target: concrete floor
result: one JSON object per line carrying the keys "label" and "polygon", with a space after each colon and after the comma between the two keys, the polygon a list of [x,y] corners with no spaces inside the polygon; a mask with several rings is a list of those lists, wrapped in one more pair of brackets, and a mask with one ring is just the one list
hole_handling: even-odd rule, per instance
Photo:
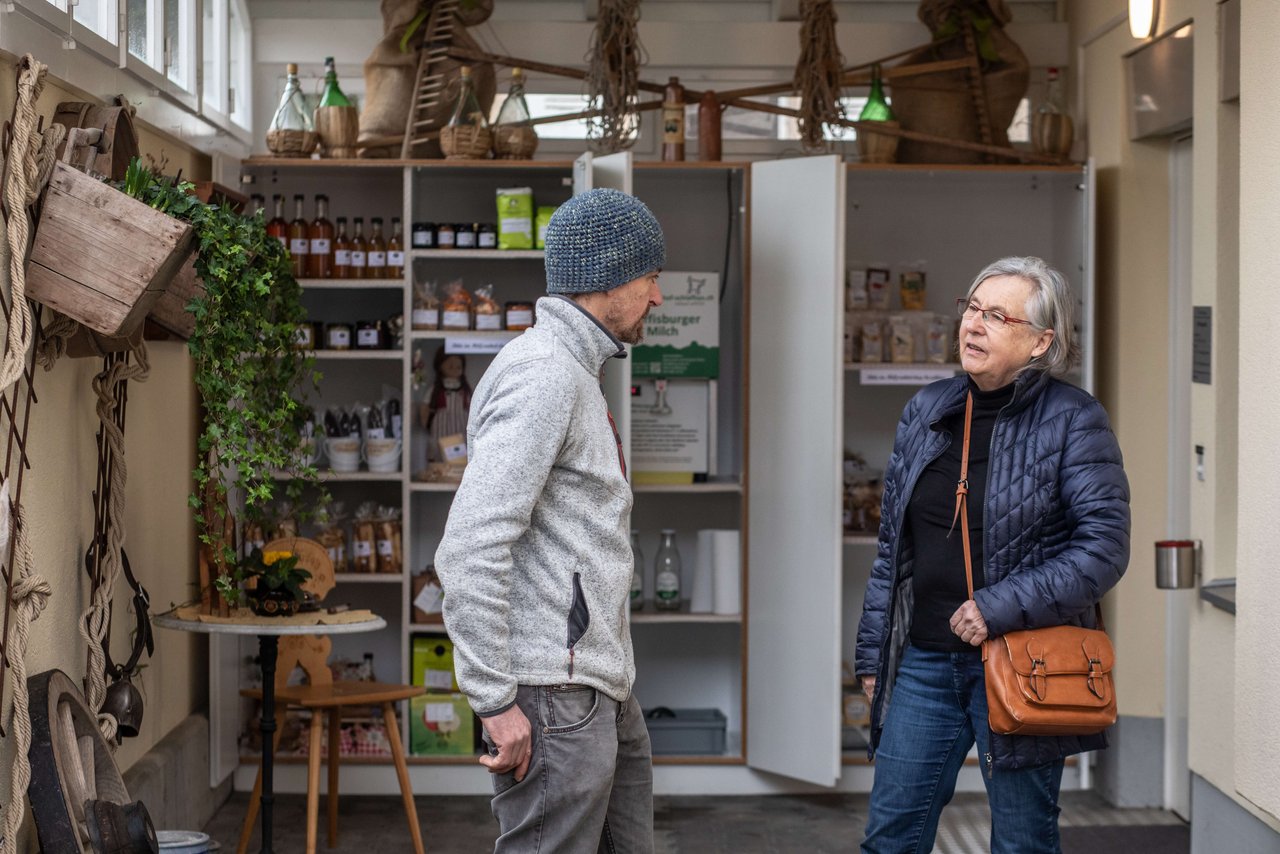
{"label": "concrete floor", "polygon": [[[856,851],[866,822],[867,795],[826,794],[806,796],[738,797],[659,797],[655,807],[655,853],[660,854],[817,854]],[[1176,816],[1161,810],[1115,810],[1091,792],[1063,793],[1061,825],[1064,854],[1178,854],[1189,851],[1189,830]],[[492,851],[496,828],[485,797],[421,797],[415,801],[427,851],[442,854],[481,854]],[[323,798],[321,802],[321,851],[330,854],[379,854],[410,851],[402,803],[398,797],[349,797],[341,800],[338,847],[325,848]],[[989,818],[983,793],[961,793],[944,811],[934,854],[981,854],[988,851]],[[275,849],[278,854],[304,854],[305,799],[300,796],[279,796],[275,808]],[[219,810],[205,830],[222,845],[222,852],[234,852],[248,797],[239,792]],[[251,852],[257,852],[260,830],[256,827]]]}

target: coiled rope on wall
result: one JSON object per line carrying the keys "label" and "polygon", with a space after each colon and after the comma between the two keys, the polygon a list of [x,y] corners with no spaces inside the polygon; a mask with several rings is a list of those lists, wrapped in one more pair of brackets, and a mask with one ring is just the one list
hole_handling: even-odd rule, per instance
{"label": "coiled rope on wall", "polygon": [[[56,124],[40,133],[35,105],[42,91],[47,67],[28,55],[20,64],[11,141],[5,165],[3,195],[8,215],[0,208],[4,237],[0,242],[0,286],[8,297],[10,311],[3,355],[0,359],[0,394],[8,396],[26,370],[26,358],[35,336],[34,319],[26,298],[24,265],[30,233],[27,210],[38,198],[53,169],[56,148],[66,134],[64,126]],[[9,481],[0,482],[0,555],[13,554],[12,578],[13,624],[6,655],[13,680],[12,730],[15,737],[15,753],[10,769],[10,800],[5,809],[0,854],[14,854],[24,815],[24,798],[31,774],[28,754],[32,739],[25,659],[30,627],[45,607],[52,590],[46,580],[34,571],[26,519],[20,501],[15,503],[9,493]],[[13,552],[9,552],[10,538],[15,539]]]}

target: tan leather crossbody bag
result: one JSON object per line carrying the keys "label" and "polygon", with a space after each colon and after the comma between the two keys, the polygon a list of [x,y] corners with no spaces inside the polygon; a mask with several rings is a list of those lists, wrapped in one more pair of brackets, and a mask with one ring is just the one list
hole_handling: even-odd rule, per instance
{"label": "tan leather crossbody bag", "polygon": [[[1098,630],[1067,625],[1016,631],[983,642],[982,647],[990,727],[995,733],[1027,735],[1084,735],[1098,733],[1116,722],[1117,708],[1113,675],[1115,651],[1103,627],[1101,608],[1097,605]],[[961,527],[969,599],[973,598],[973,572],[968,519],[968,463],[973,400],[971,393],[967,399],[960,479],[957,486],[956,519],[963,517]]]}

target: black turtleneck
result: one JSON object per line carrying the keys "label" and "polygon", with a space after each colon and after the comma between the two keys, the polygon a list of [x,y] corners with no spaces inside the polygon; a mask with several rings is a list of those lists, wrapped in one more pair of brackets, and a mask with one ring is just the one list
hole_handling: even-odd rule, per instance
{"label": "black turtleneck", "polygon": [[[914,548],[913,576],[914,606],[910,636],[912,644],[926,650],[956,652],[974,649],[952,633],[949,619],[968,597],[960,522],[951,533],[957,483],[960,474],[964,429],[963,410],[943,423],[952,436],[948,448],[922,471],[907,508],[907,526]],[[1013,399],[1014,383],[986,393],[969,382],[974,399],[969,456],[969,487],[968,500],[971,550],[975,591],[983,586],[983,512],[992,435],[998,412]]]}

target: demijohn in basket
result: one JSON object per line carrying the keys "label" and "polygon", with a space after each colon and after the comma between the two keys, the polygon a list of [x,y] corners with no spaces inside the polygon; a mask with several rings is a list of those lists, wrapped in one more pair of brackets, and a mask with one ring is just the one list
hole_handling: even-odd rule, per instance
{"label": "demijohn in basket", "polygon": [[[1116,722],[1117,708],[1113,676],[1115,652],[1102,626],[1101,608],[1096,606],[1099,630],[1066,625],[1010,632],[982,643],[982,654],[991,729],[996,733],[1026,735],[1085,735],[1098,733]],[[971,392],[967,398],[960,479],[957,488],[956,518],[961,520],[968,598],[973,599],[973,571],[969,534],[967,492],[970,433],[973,401]]]}

